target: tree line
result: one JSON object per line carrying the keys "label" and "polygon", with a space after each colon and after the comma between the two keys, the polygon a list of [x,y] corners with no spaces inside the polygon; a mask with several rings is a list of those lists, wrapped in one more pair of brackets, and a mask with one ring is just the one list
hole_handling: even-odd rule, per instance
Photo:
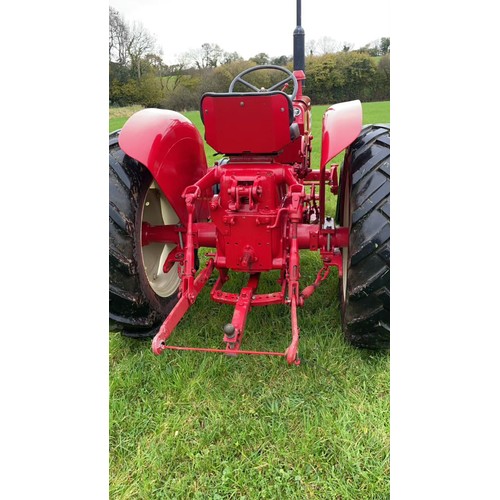
{"label": "tree line", "polygon": [[[200,48],[191,50],[177,57],[176,64],[167,65],[163,62],[162,53],[154,37],[139,23],[128,24],[116,9],[109,7],[109,101],[111,106],[123,106],[133,104],[140,104],[146,107],[158,107],[180,111],[198,109],[201,96],[206,92],[227,92],[231,82],[238,73],[250,67],[265,64],[272,64],[293,69],[292,57],[284,55],[272,57],[265,53],[260,53],[246,60],[236,52],[227,52],[214,43],[204,43]],[[390,38],[382,38],[355,50],[349,42],[338,42],[327,36],[316,40],[309,40],[306,44],[306,73],[305,94],[309,96],[314,104],[327,104],[360,98],[363,102],[390,100]],[[276,82],[276,76],[269,72],[258,72],[248,79],[257,86],[266,88]],[[282,74],[277,76],[278,80],[282,79]]]}

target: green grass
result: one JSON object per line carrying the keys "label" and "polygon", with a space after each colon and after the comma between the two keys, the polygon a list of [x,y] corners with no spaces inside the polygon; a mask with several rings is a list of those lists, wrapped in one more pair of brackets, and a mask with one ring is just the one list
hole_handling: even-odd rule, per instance
{"label": "green grass", "polygon": [[109,131],[111,132],[118,129],[121,129],[127,119],[126,117],[119,117],[117,118],[110,118],[109,121]]}
{"label": "green grass", "polygon": [[121,128],[128,118],[134,113],[142,109],[143,107],[139,105],[131,105],[133,106],[119,107],[109,108],[109,131],[111,132]]}
{"label": "green grass", "polygon": [[[389,354],[357,350],[346,344],[341,331],[337,293],[337,274],[333,272],[299,312],[301,366],[289,367],[282,358],[245,356],[230,358],[215,354],[165,351],[159,358],[152,354],[149,342],[134,341],[110,332],[109,420],[110,424],[110,498],[139,499],[289,499],[389,499]],[[212,303],[205,288],[172,335],[171,344],[222,347],[222,326],[232,318],[232,308]],[[252,309],[248,319],[243,349],[284,351],[290,340],[289,309],[283,305]],[[322,263],[315,253],[305,252],[301,261],[301,286],[313,282]],[[389,122],[389,103],[364,104],[365,115],[372,113],[372,122]],[[262,276],[260,294],[276,290],[277,273]],[[321,127],[321,113],[326,107],[314,107],[314,127]],[[234,290],[243,284],[243,276],[235,275]],[[196,114],[185,114],[198,126]],[[316,132],[316,146],[320,143],[320,133]]]}

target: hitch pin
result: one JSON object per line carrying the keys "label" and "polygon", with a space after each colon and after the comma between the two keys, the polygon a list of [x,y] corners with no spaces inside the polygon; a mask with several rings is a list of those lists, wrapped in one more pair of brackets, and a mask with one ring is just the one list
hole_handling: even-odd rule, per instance
{"label": "hitch pin", "polygon": [[[325,221],[323,225],[323,229],[335,229],[335,224],[334,219],[330,216],[326,216]],[[331,251],[331,233],[327,233],[327,252]]]}

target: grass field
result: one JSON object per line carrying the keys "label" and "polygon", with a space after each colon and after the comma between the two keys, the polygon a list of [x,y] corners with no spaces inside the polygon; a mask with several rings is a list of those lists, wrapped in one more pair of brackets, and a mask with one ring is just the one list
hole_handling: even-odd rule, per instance
{"label": "grass field", "polygon": [[[337,274],[333,273],[299,311],[301,366],[290,368],[282,358],[243,356],[231,358],[214,354],[167,352],[156,358],[152,353],[149,342],[133,341],[110,331],[109,426],[110,498],[151,499],[388,499],[389,493],[389,354],[357,350],[346,344],[341,333],[337,292]],[[232,318],[232,308],[211,303],[207,287],[171,336],[171,344],[222,347],[222,326]],[[252,309],[248,319],[243,348],[283,352],[290,340],[289,309],[283,305]],[[364,122],[389,123],[389,106],[389,102],[364,104]],[[321,263],[315,253],[304,252],[301,262],[301,285],[313,282]],[[321,114],[327,106],[317,106],[313,109],[316,150],[320,149]],[[276,290],[276,273],[262,277],[259,294]],[[200,127],[197,112],[185,114]],[[235,276],[234,291],[243,284],[242,276]],[[121,118],[113,118],[113,129],[119,128]]]}

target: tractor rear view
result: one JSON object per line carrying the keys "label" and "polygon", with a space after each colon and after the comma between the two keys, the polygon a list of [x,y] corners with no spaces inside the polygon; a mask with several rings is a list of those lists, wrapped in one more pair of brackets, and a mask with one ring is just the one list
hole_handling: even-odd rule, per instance
{"label": "tractor rear view", "polygon": [[[227,354],[265,354],[285,357],[289,364],[300,364],[298,310],[329,275],[332,267],[338,268],[342,326],[347,341],[360,348],[389,348],[389,226],[390,133],[388,125],[362,126],[362,109],[359,100],[334,104],[323,114],[320,168],[311,165],[311,100],[304,93],[304,31],[301,26],[299,0],[294,38],[294,71],[278,66],[255,66],[238,74],[226,93],[207,93],[201,98],[200,113],[205,129],[205,141],[223,157],[212,166],[207,165],[203,139],[194,125],[182,115],[170,110],[146,109],[134,114],[121,130],[110,135],[110,219],[110,318],[126,336],[138,338],[153,337],[152,349],[155,354],[171,349],[219,352]],[[209,295],[214,303],[234,305],[234,313],[223,327],[223,348],[176,347],[169,342],[175,328],[214,273],[216,278]],[[248,313],[257,306],[289,307],[291,336],[283,352],[249,351],[241,348]],[[313,282],[299,286],[302,250],[318,252],[322,263]],[[279,271],[278,285],[274,293],[258,293],[260,276],[270,271]],[[247,283],[238,294],[224,290],[233,273],[246,273]],[[278,81],[265,88],[256,86],[252,78],[263,72],[276,74]],[[326,213],[326,189],[338,196],[335,217]],[[341,151],[346,150],[342,169],[328,163]],[[199,269],[198,249],[209,249],[205,266]]]}

